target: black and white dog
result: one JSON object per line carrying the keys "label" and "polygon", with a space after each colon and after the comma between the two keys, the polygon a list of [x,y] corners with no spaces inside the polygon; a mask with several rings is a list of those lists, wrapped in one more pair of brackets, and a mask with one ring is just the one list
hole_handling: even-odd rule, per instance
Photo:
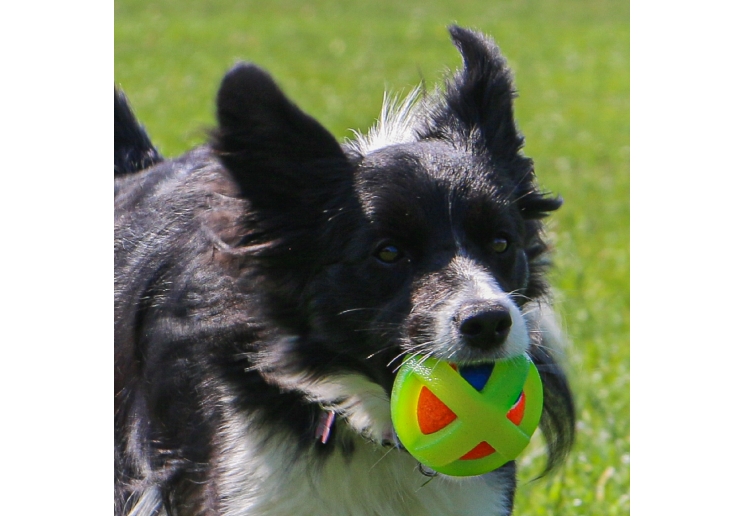
{"label": "black and white dog", "polygon": [[532,161],[520,153],[523,141],[513,119],[514,91],[506,62],[490,38],[453,26],[450,32],[465,65],[435,94],[413,94],[395,106],[388,102],[376,127],[344,145],[287,99],[267,73],[252,64],[239,64],[224,77],[217,98],[218,126],[210,143],[173,160],[164,160],[154,148],[121,94],[115,91],[115,509],[116,515],[506,515],[512,512],[516,473],[513,461],[487,475],[462,478],[433,475],[399,445],[391,423],[389,398],[396,370],[406,354],[435,357],[457,364],[474,364],[528,352],[540,371],[546,395],[541,426],[548,445],[548,470],[562,460],[573,441],[574,409],[566,378],[552,356],[558,334],[552,321],[545,275],[546,252],[541,219],[562,203],[537,189]]}

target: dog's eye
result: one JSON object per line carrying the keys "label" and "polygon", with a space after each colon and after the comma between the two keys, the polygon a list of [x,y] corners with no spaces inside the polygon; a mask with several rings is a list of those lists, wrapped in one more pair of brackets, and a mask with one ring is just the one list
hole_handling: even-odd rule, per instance
{"label": "dog's eye", "polygon": [[490,250],[496,253],[501,253],[505,252],[508,248],[509,244],[508,240],[504,238],[498,237],[493,240],[490,244]]}
{"label": "dog's eye", "polygon": [[374,255],[379,261],[387,264],[391,264],[396,262],[400,260],[403,256],[403,254],[397,246],[390,244],[386,244],[377,249]]}

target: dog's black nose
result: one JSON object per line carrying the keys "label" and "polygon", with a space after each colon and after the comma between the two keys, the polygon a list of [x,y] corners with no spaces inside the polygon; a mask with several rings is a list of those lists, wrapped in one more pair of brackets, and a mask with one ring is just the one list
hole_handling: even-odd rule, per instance
{"label": "dog's black nose", "polygon": [[492,349],[502,344],[508,336],[512,322],[508,309],[502,305],[484,304],[468,305],[461,307],[459,321],[459,331],[463,340],[469,345],[484,350]]}

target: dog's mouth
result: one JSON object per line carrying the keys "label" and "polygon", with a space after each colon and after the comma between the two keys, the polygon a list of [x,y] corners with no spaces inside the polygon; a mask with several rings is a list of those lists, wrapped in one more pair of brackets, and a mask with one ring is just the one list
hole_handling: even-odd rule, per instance
{"label": "dog's mouth", "polygon": [[471,349],[466,346],[448,344],[440,347],[445,348],[445,352],[436,351],[427,353],[409,353],[403,352],[398,355],[394,361],[388,363],[388,368],[394,377],[405,364],[412,365],[423,362],[428,359],[432,359],[446,363],[466,377],[472,377],[477,382],[485,382],[488,378],[487,371],[491,371],[496,362],[510,359],[521,355],[527,351],[528,345],[520,345],[516,351],[507,349],[483,350]]}

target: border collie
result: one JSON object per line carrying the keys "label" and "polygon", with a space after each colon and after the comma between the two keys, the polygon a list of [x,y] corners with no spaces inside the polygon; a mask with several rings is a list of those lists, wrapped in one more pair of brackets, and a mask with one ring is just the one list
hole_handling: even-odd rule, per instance
{"label": "border collie", "polygon": [[547,249],[541,219],[561,206],[561,200],[538,189],[532,161],[520,152],[524,142],[513,118],[514,89],[507,64],[492,39],[459,27],[450,27],[451,38],[463,57],[463,66],[433,93],[415,92],[402,102],[386,102],[377,126],[343,145],[287,98],[267,73],[253,64],[238,64],[223,78],[216,101],[218,124],[208,144],[166,161],[155,149],[120,91],[115,92],[115,514],[135,516],[174,515],[511,515],[516,482],[514,461],[481,477],[453,478],[424,468],[398,443],[391,421],[389,398],[395,374],[405,356],[434,357],[456,364],[480,364],[527,352],[540,372],[545,394],[541,429],[547,443],[547,470],[562,462],[573,440],[574,410],[567,379],[554,358],[558,333],[553,325],[546,279]]}

